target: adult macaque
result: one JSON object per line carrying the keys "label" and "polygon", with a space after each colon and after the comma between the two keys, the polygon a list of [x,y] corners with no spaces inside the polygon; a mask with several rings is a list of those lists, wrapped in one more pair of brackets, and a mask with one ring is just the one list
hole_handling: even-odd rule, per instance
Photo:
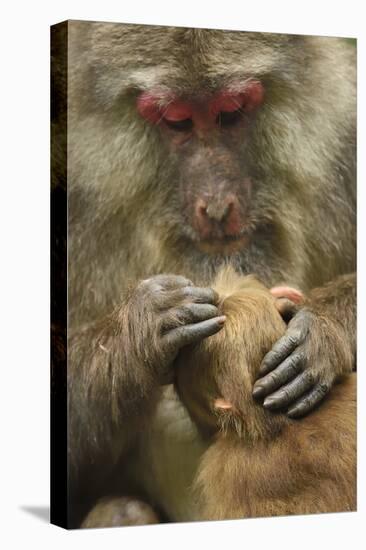
{"label": "adult macaque", "polygon": [[[195,484],[199,501],[200,519],[220,519],[345,511],[356,510],[356,374],[352,374],[341,384],[334,387],[328,399],[312,414],[298,423],[281,413],[275,414],[262,408],[252,397],[252,386],[257,377],[263,355],[285,333],[286,327],[276,308],[275,300],[264,286],[251,277],[241,277],[228,272],[221,274],[215,288],[220,296],[219,310],[226,318],[225,327],[220,333],[184,350],[177,361],[177,385],[179,393],[193,418],[203,432],[216,434],[212,443],[204,454],[200,464]],[[341,329],[324,321],[323,330],[327,333]],[[309,336],[318,340],[320,334],[314,333]]]}
{"label": "adult macaque", "polygon": [[[345,276],[355,270],[355,49],[340,39],[73,21],[63,25],[67,32],[68,150],[68,297],[70,338],[68,356],[69,526],[78,526],[93,502],[106,494],[106,480],[127,467],[130,453],[144,441],[156,403],[161,404],[161,385],[173,379],[173,362],[181,347],[216,333],[224,325],[217,309],[217,296],[209,287],[220,265],[229,263],[240,273],[256,273],[267,286],[290,285],[307,291],[343,275],[316,294],[305,309],[294,316],[286,333],[265,358],[255,392],[270,409],[286,401],[289,415],[306,415],[330,388],[339,371],[351,372],[355,359],[355,275]],[[66,105],[55,110],[53,123],[55,188],[64,164]],[[291,384],[290,400],[279,395],[282,384]],[[58,59],[58,28],[53,37],[54,57]],[[324,322],[338,330],[323,331]],[[54,63],[56,84],[61,78]]]}

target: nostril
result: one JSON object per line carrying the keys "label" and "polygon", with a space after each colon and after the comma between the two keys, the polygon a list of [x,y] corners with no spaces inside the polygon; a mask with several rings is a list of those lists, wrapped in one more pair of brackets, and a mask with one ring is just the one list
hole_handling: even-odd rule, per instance
{"label": "nostril", "polygon": [[207,199],[199,198],[195,204],[193,221],[194,227],[199,233],[202,239],[218,238],[222,238],[226,236],[234,236],[238,235],[241,229],[241,221],[238,200],[232,193],[224,198],[215,200],[212,198]]}
{"label": "nostril", "polygon": [[230,201],[231,202],[212,203],[207,207],[206,211],[209,218],[215,220],[219,222],[223,221],[229,214],[234,204]]}
{"label": "nostril", "polygon": [[200,206],[198,209],[198,214],[202,217],[206,217],[208,213],[208,210],[206,206]]}
{"label": "nostril", "polygon": [[207,203],[202,199],[198,199],[195,206],[195,215],[199,218],[207,218]]}

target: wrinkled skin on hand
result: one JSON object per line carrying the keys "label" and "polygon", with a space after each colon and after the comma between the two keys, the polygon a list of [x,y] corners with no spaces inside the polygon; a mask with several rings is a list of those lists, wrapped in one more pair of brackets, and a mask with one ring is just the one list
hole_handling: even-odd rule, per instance
{"label": "wrinkled skin on hand", "polygon": [[214,334],[222,328],[225,320],[225,316],[219,316],[216,305],[218,300],[217,294],[213,289],[194,286],[192,282],[182,276],[168,275],[158,275],[140,282],[130,295],[121,313],[122,317],[121,321],[125,327],[128,340],[127,349],[132,350],[137,354],[137,359],[145,364],[158,379],[161,384],[171,383],[173,379],[173,370],[171,366],[177,354],[182,347],[199,341],[204,338]]}
{"label": "wrinkled skin on hand", "polygon": [[288,328],[284,336],[276,342],[271,351],[264,357],[259,372],[260,377],[256,382],[253,389],[253,397],[258,398],[264,398],[263,406],[270,410],[286,410],[289,417],[296,418],[306,415],[319,404],[329,391],[333,384],[345,374],[352,371],[353,365],[353,351],[344,330],[337,320],[312,310],[310,305],[300,308],[287,300],[278,300],[278,309],[288,324]]}

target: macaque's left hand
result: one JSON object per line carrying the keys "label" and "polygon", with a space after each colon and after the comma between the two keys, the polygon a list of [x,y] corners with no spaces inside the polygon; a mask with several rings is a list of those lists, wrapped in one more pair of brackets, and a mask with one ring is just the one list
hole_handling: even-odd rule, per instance
{"label": "macaque's left hand", "polygon": [[[311,304],[300,308],[287,300],[278,300],[278,309],[287,322],[290,317],[286,334],[276,342],[271,351],[266,354],[262,362],[259,372],[260,377],[254,385],[253,394],[254,398],[264,398],[264,407],[271,410],[286,410],[289,417],[296,418],[308,414],[327,394],[335,381],[342,375],[352,371],[353,363],[353,353],[345,331],[337,320],[327,316],[326,311],[312,311]],[[273,289],[273,295],[280,295],[277,289]],[[301,302],[301,298],[294,296],[295,301]]]}

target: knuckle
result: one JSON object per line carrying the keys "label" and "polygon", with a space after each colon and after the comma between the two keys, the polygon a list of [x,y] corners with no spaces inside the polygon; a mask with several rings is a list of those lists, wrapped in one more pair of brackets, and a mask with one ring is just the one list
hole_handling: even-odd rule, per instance
{"label": "knuckle", "polygon": [[206,312],[207,316],[212,317],[218,315],[218,308],[215,306],[210,304],[206,306]]}
{"label": "knuckle", "polygon": [[181,294],[183,299],[192,299],[192,298],[194,295],[194,289],[195,287],[186,286],[181,289]]}
{"label": "knuckle", "polygon": [[267,377],[266,384],[270,386],[275,385],[278,381],[279,377],[277,372],[275,371],[267,375]]}
{"label": "knuckle", "polygon": [[284,388],[278,395],[278,400],[279,404],[282,403],[288,402],[290,400],[291,394],[289,389],[288,388]]}
{"label": "knuckle", "polygon": [[197,299],[198,301],[203,302],[207,302],[211,303],[212,302],[214,303],[218,301],[218,296],[216,292],[211,288],[207,287],[208,288],[198,288]]}
{"label": "knuckle", "polygon": [[145,291],[152,286],[152,279],[150,278],[146,279],[145,279],[139,282],[136,288],[139,291]]}
{"label": "knuckle", "polygon": [[217,292],[214,289],[210,288],[209,291],[210,291],[211,299],[214,304],[217,304],[219,301],[219,296]]}
{"label": "knuckle", "polygon": [[189,279],[186,278],[182,276],[172,276],[171,281],[177,284],[183,284],[186,286],[193,286],[193,282]]}
{"label": "knuckle", "polygon": [[180,307],[169,311],[166,318],[168,322],[174,326],[179,326],[179,325],[183,326],[187,323],[189,323],[193,315],[189,308],[184,306]]}
{"label": "knuckle", "polygon": [[314,313],[308,309],[307,308],[303,308],[299,313],[304,320],[309,323],[311,323],[315,318],[316,317]]}
{"label": "knuckle", "polygon": [[173,275],[169,275],[159,274],[161,275],[156,275],[145,279],[141,282],[147,285],[151,285],[159,288],[163,288],[169,284],[175,283],[179,278],[178,276]]}
{"label": "knuckle", "polygon": [[297,361],[297,367],[300,372],[305,371],[308,361],[306,351],[303,345],[298,348],[296,353]]}
{"label": "knuckle", "polygon": [[296,354],[297,355],[291,355],[288,360],[288,364],[291,369],[297,369],[297,366],[299,362],[299,358],[300,356]]}
{"label": "knuckle", "polygon": [[311,312],[305,309],[303,309],[298,312],[290,323],[289,326],[298,331],[299,337],[302,337],[303,335],[308,329],[313,320],[314,316]]}
{"label": "knuckle", "polygon": [[320,383],[318,386],[318,394],[319,392],[320,396],[324,396],[328,393],[329,389],[329,385],[326,383]]}
{"label": "knuckle", "polygon": [[287,334],[287,340],[289,345],[293,346],[297,345],[299,341],[301,338],[301,330],[296,328],[292,330]]}
{"label": "knuckle", "polygon": [[293,391],[292,391],[289,389],[285,389],[283,392],[283,401],[286,403],[290,402],[292,399],[293,395]]}
{"label": "knuckle", "polygon": [[315,381],[315,376],[313,372],[309,370],[308,370],[304,372],[304,379],[305,381],[309,386],[314,385]]}
{"label": "knuckle", "polygon": [[187,341],[189,338],[189,332],[186,327],[187,326],[181,326],[177,331],[177,335],[178,333],[180,343],[183,342]]}
{"label": "knuckle", "polygon": [[298,370],[299,360],[299,356],[297,355],[293,356],[291,356],[288,361],[287,368],[288,371],[297,372]]}
{"label": "knuckle", "polygon": [[148,303],[150,308],[155,308],[155,302],[157,301],[158,293],[156,286],[152,282],[148,280],[144,280],[139,282],[133,291],[129,294],[129,301],[132,303],[139,304],[142,308]]}
{"label": "knuckle", "polygon": [[148,278],[143,281],[148,282],[161,283],[166,280],[170,276],[160,274]]}
{"label": "knuckle", "polygon": [[273,359],[273,361],[278,361],[282,359],[280,358],[285,358],[284,356],[288,354],[289,350],[293,347],[291,342],[290,341],[288,336],[286,335],[285,337],[281,339],[275,344],[270,352],[271,356]]}
{"label": "knuckle", "polygon": [[308,396],[304,398],[301,404],[301,409],[300,409],[302,413],[306,412],[307,411],[311,408],[312,404],[311,400]]}
{"label": "knuckle", "polygon": [[192,318],[194,314],[194,310],[193,305],[189,304],[182,304],[178,310],[178,314],[182,319],[187,320],[185,319],[190,319]]}
{"label": "knuckle", "polygon": [[271,350],[273,351],[268,352],[263,360],[263,365],[267,366],[271,366],[276,362],[278,355],[276,352],[277,351]]}
{"label": "knuckle", "polygon": [[304,366],[306,365],[308,360],[306,350],[303,344],[298,350],[298,354],[299,360],[302,366]]}
{"label": "knuckle", "polygon": [[153,279],[148,280],[142,281],[140,289],[142,290],[145,295],[148,295],[155,296],[159,295],[165,290],[163,285],[159,282]]}
{"label": "knuckle", "polygon": [[272,352],[268,352],[264,357],[261,364],[262,368],[264,368],[270,366],[271,362],[271,356]]}
{"label": "knuckle", "polygon": [[201,288],[200,287],[199,292],[197,295],[197,300],[201,303],[212,302],[213,300],[213,290],[210,288]]}

